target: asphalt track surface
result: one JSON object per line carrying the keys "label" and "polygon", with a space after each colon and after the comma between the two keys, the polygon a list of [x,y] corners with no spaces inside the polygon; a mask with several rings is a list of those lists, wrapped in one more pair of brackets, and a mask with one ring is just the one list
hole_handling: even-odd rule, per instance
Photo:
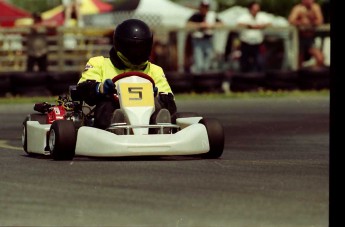
{"label": "asphalt track surface", "polygon": [[219,160],[205,160],[192,157],[155,157],[100,159],[77,157],[72,161],[54,161],[47,157],[30,158],[21,149],[21,123],[27,114],[33,112],[32,105],[0,105],[0,226],[163,226],[189,226],[280,227],[326,227],[329,223],[329,97],[325,96],[295,98],[253,98],[201,101],[176,100],[179,111],[192,111],[200,113],[205,117],[214,117],[220,120],[224,126],[226,139],[224,154]]}

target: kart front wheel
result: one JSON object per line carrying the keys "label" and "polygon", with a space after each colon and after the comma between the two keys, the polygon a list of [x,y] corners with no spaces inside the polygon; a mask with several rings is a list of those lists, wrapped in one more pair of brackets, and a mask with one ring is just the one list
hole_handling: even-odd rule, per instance
{"label": "kart front wheel", "polygon": [[203,158],[211,159],[215,159],[220,157],[222,155],[224,147],[224,131],[222,126],[218,120],[210,118],[202,118],[199,123],[203,124],[206,128],[208,136],[210,149],[208,152],[202,155]]}
{"label": "kart front wheel", "polygon": [[56,160],[72,160],[75,155],[75,150],[77,134],[75,127],[73,122],[69,120],[57,120],[52,123],[49,133],[48,141],[50,153],[53,159]]}

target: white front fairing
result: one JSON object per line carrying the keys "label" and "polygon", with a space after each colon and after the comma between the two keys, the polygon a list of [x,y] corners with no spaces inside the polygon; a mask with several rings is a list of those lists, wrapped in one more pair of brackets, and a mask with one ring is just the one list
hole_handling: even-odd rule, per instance
{"label": "white front fairing", "polygon": [[[148,125],[150,120],[150,118],[154,110],[154,107],[125,107],[121,109],[123,109],[126,117],[127,117],[130,123],[130,125]],[[138,135],[143,135],[148,134],[148,128],[133,128],[133,134]]]}
{"label": "white front fairing", "polygon": [[47,145],[47,134],[50,129],[51,124],[41,124],[37,121],[27,121],[27,151],[32,153],[45,154],[49,154],[49,151],[46,151],[45,149]]}
{"label": "white front fairing", "polygon": [[139,135],[117,135],[107,131],[91,127],[84,126],[78,129],[77,141],[75,155],[102,157],[133,156],[156,155],[188,155],[205,153],[209,151],[209,144],[208,135],[205,126],[201,124],[194,124],[174,134],[161,134]]}
{"label": "white front fairing", "polygon": [[[207,131],[204,125],[198,123],[199,117],[191,118],[178,118],[177,121],[182,129],[174,134],[124,135],[117,135],[108,131],[86,126],[80,127],[77,134],[77,138],[75,154],[78,155],[98,157],[142,156],[149,155],[186,155],[207,153],[210,149]],[[51,124],[41,124],[37,121],[27,121],[27,148],[28,152],[49,155],[47,148],[47,134],[50,129]]]}
{"label": "white front fairing", "polygon": [[189,117],[185,118],[177,118],[176,120],[176,124],[179,125],[181,129],[182,129],[189,126],[189,125],[196,124],[203,118],[201,117]]}
{"label": "white front fairing", "polygon": [[[148,125],[150,121],[150,118],[155,109],[154,102],[153,92],[153,88],[151,82],[146,79],[136,76],[132,76],[121,79],[115,84],[118,89],[118,94],[120,103],[120,107],[123,111],[125,115],[128,120],[130,125]],[[148,134],[148,128],[134,128],[132,132],[136,135]]]}

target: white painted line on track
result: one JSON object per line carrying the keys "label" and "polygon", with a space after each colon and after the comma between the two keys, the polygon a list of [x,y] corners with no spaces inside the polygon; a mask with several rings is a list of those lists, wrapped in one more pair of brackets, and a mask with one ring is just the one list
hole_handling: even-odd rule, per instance
{"label": "white painted line on track", "polygon": [[7,140],[0,140],[0,148],[10,149],[15,150],[23,150],[23,149],[22,147],[18,147],[10,145],[9,145]]}

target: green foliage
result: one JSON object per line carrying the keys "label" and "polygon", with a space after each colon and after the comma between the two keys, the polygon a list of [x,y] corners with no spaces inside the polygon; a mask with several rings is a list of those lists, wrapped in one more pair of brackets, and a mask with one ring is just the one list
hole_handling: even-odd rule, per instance
{"label": "green foliage", "polygon": [[61,4],[62,4],[62,1],[60,0],[6,0],[10,3],[16,6],[32,13],[37,12],[43,12]]}
{"label": "green foliage", "polygon": [[[233,98],[231,99],[240,98],[274,98],[281,97],[294,98],[307,97],[305,98],[312,97],[327,97],[331,94],[328,88],[323,90],[312,90],[304,91],[300,90],[288,91],[265,91],[265,90],[249,92],[240,92],[218,93],[203,93],[205,94],[189,93],[181,94],[179,93],[175,94],[176,100],[195,100],[224,99]],[[52,96],[48,97],[44,96],[38,97],[30,97],[12,96],[7,97],[0,97],[0,105],[10,104],[31,103],[47,102],[52,104],[56,103],[58,96]]]}

